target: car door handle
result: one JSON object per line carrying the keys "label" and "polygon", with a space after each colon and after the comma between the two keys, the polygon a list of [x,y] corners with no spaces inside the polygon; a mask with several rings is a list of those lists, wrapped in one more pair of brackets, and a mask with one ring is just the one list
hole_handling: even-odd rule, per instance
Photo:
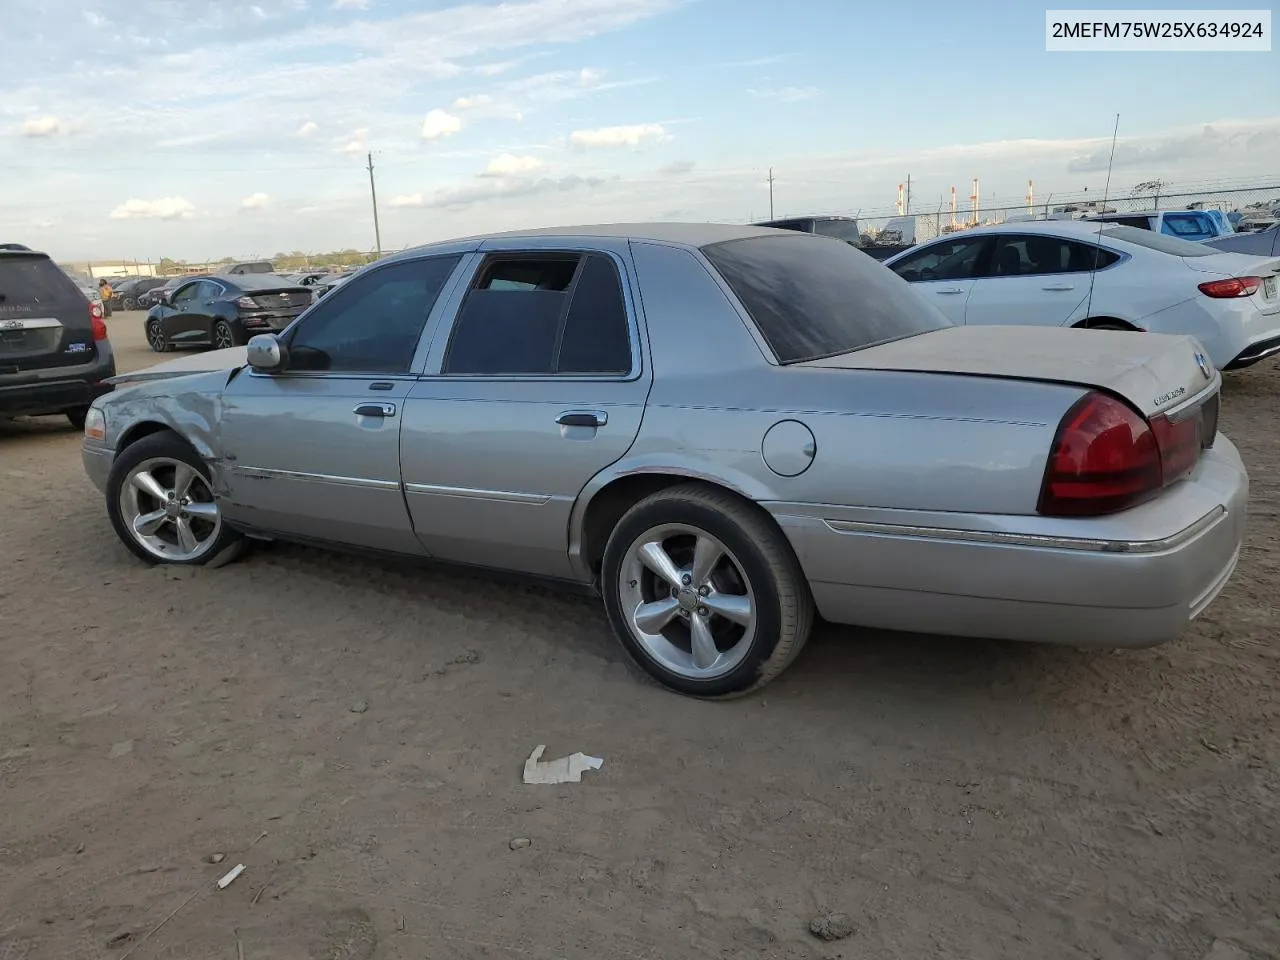
{"label": "car door handle", "polygon": [[1042,287],[1043,290],[1050,291],[1069,291],[1075,288],[1073,284],[1057,284],[1055,285],[1046,285]]}
{"label": "car door handle", "polygon": [[396,413],[396,405],[391,403],[367,402],[357,405],[354,409],[354,414],[359,416],[385,418],[394,417]]}
{"label": "car door handle", "polygon": [[934,291],[940,295],[957,295],[965,292],[965,288],[947,288]]}
{"label": "car door handle", "polygon": [[598,428],[606,425],[608,420],[607,413],[603,411],[566,411],[557,416],[556,423],[562,426],[573,426]]}

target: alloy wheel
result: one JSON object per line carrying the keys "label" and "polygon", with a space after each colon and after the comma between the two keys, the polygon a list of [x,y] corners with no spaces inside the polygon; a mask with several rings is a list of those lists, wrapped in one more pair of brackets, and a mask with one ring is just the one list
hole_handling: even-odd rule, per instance
{"label": "alloy wheel", "polygon": [[128,473],[120,490],[119,499],[120,514],[129,533],[144,550],[157,558],[172,562],[184,562],[199,558],[215,544],[222,527],[222,520],[209,482],[187,463],[166,456],[142,461]]}

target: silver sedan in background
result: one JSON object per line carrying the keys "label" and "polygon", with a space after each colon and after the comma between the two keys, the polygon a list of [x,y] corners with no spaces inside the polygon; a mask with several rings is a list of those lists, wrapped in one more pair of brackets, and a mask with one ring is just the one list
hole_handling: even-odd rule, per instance
{"label": "silver sedan in background", "polygon": [[281,334],[257,336],[245,347],[176,360],[144,372],[93,404],[82,458],[122,542],[144,561],[199,565],[236,548],[245,539],[286,539],[513,571],[598,590],[615,633],[636,664],[666,687],[701,698],[740,695],[772,681],[801,650],[815,617],[870,627],[1111,647],[1152,645],[1172,638],[1219,593],[1234,568],[1244,532],[1248,479],[1233,444],[1216,430],[1220,378],[1194,338],[1082,330],[953,326],[888,269],[839,240],[751,226],[651,224],[528,231],[429,245],[374,263],[310,308]]}

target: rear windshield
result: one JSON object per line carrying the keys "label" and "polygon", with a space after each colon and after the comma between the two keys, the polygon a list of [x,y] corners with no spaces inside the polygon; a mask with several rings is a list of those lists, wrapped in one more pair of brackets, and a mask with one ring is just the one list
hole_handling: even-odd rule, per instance
{"label": "rear windshield", "polygon": [[1179,257],[1194,257],[1211,256],[1220,251],[1202,244],[1184,240],[1175,237],[1121,225],[1102,227],[1101,236],[1145,247]]}
{"label": "rear windshield", "polygon": [[911,289],[910,285],[877,261],[844,242],[810,235],[794,234],[734,240],[703,247],[703,253],[737,295],[780,363],[788,364],[827,357],[950,326],[945,316]]}
{"label": "rear windshield", "polygon": [[856,243],[860,238],[857,220],[819,220],[814,221],[814,233],[820,235],[844,240]]}
{"label": "rear windshield", "polygon": [[46,257],[13,255],[0,255],[0,317],[32,316],[34,311],[41,309],[76,308],[87,301],[87,297],[65,273]]}

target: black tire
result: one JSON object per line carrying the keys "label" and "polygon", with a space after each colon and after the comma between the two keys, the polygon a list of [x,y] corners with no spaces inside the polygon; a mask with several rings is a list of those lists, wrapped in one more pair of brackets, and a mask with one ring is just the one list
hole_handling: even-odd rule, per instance
{"label": "black tire", "polygon": [[[601,590],[610,625],[634,664],[656,682],[679,693],[705,699],[726,699],[746,695],[768,684],[787,668],[806,643],[814,620],[813,602],[804,574],[787,540],[769,517],[758,508],[721,489],[694,482],[667,488],[636,503],[621,519],[612,532],[603,556]],[[734,556],[756,599],[756,622],[753,640],[742,659],[730,672],[709,680],[687,678],[670,670],[651,656],[633,633],[620,596],[620,577],[628,550],[646,531],[664,524],[678,524],[700,529],[721,542]]]}
{"label": "black tire", "polygon": [[88,407],[81,407],[65,411],[65,415],[72,426],[78,430],[83,430],[88,412]]}
{"label": "black tire", "polygon": [[224,320],[218,320],[213,324],[210,341],[212,349],[222,349],[242,345],[231,324]]}
{"label": "black tire", "polygon": [[159,320],[154,318],[148,318],[145,327],[146,338],[151,349],[155,352],[159,353],[172,352],[176,347],[166,338]]}
{"label": "black tire", "polygon": [[152,554],[136,540],[121,512],[121,493],[127,477],[133,469],[147,460],[164,459],[179,461],[194,469],[207,488],[212,489],[207,465],[192,446],[173,431],[164,430],[147,436],[125,448],[114,461],[106,486],[106,501],[109,518],[118,537],[131,552],[147,563],[192,566],[202,566],[227,552],[241,549],[242,534],[222,523],[215,538],[200,555],[190,559],[169,559]]}
{"label": "black tire", "polygon": [[1106,330],[1126,332],[1134,332],[1134,328],[1121,322],[1104,320],[1095,322],[1087,321],[1080,325],[1082,329],[1099,330]]}
{"label": "black tire", "polygon": [[138,307],[137,301],[130,297],[126,297],[122,303],[122,308],[125,312],[136,310]]}

